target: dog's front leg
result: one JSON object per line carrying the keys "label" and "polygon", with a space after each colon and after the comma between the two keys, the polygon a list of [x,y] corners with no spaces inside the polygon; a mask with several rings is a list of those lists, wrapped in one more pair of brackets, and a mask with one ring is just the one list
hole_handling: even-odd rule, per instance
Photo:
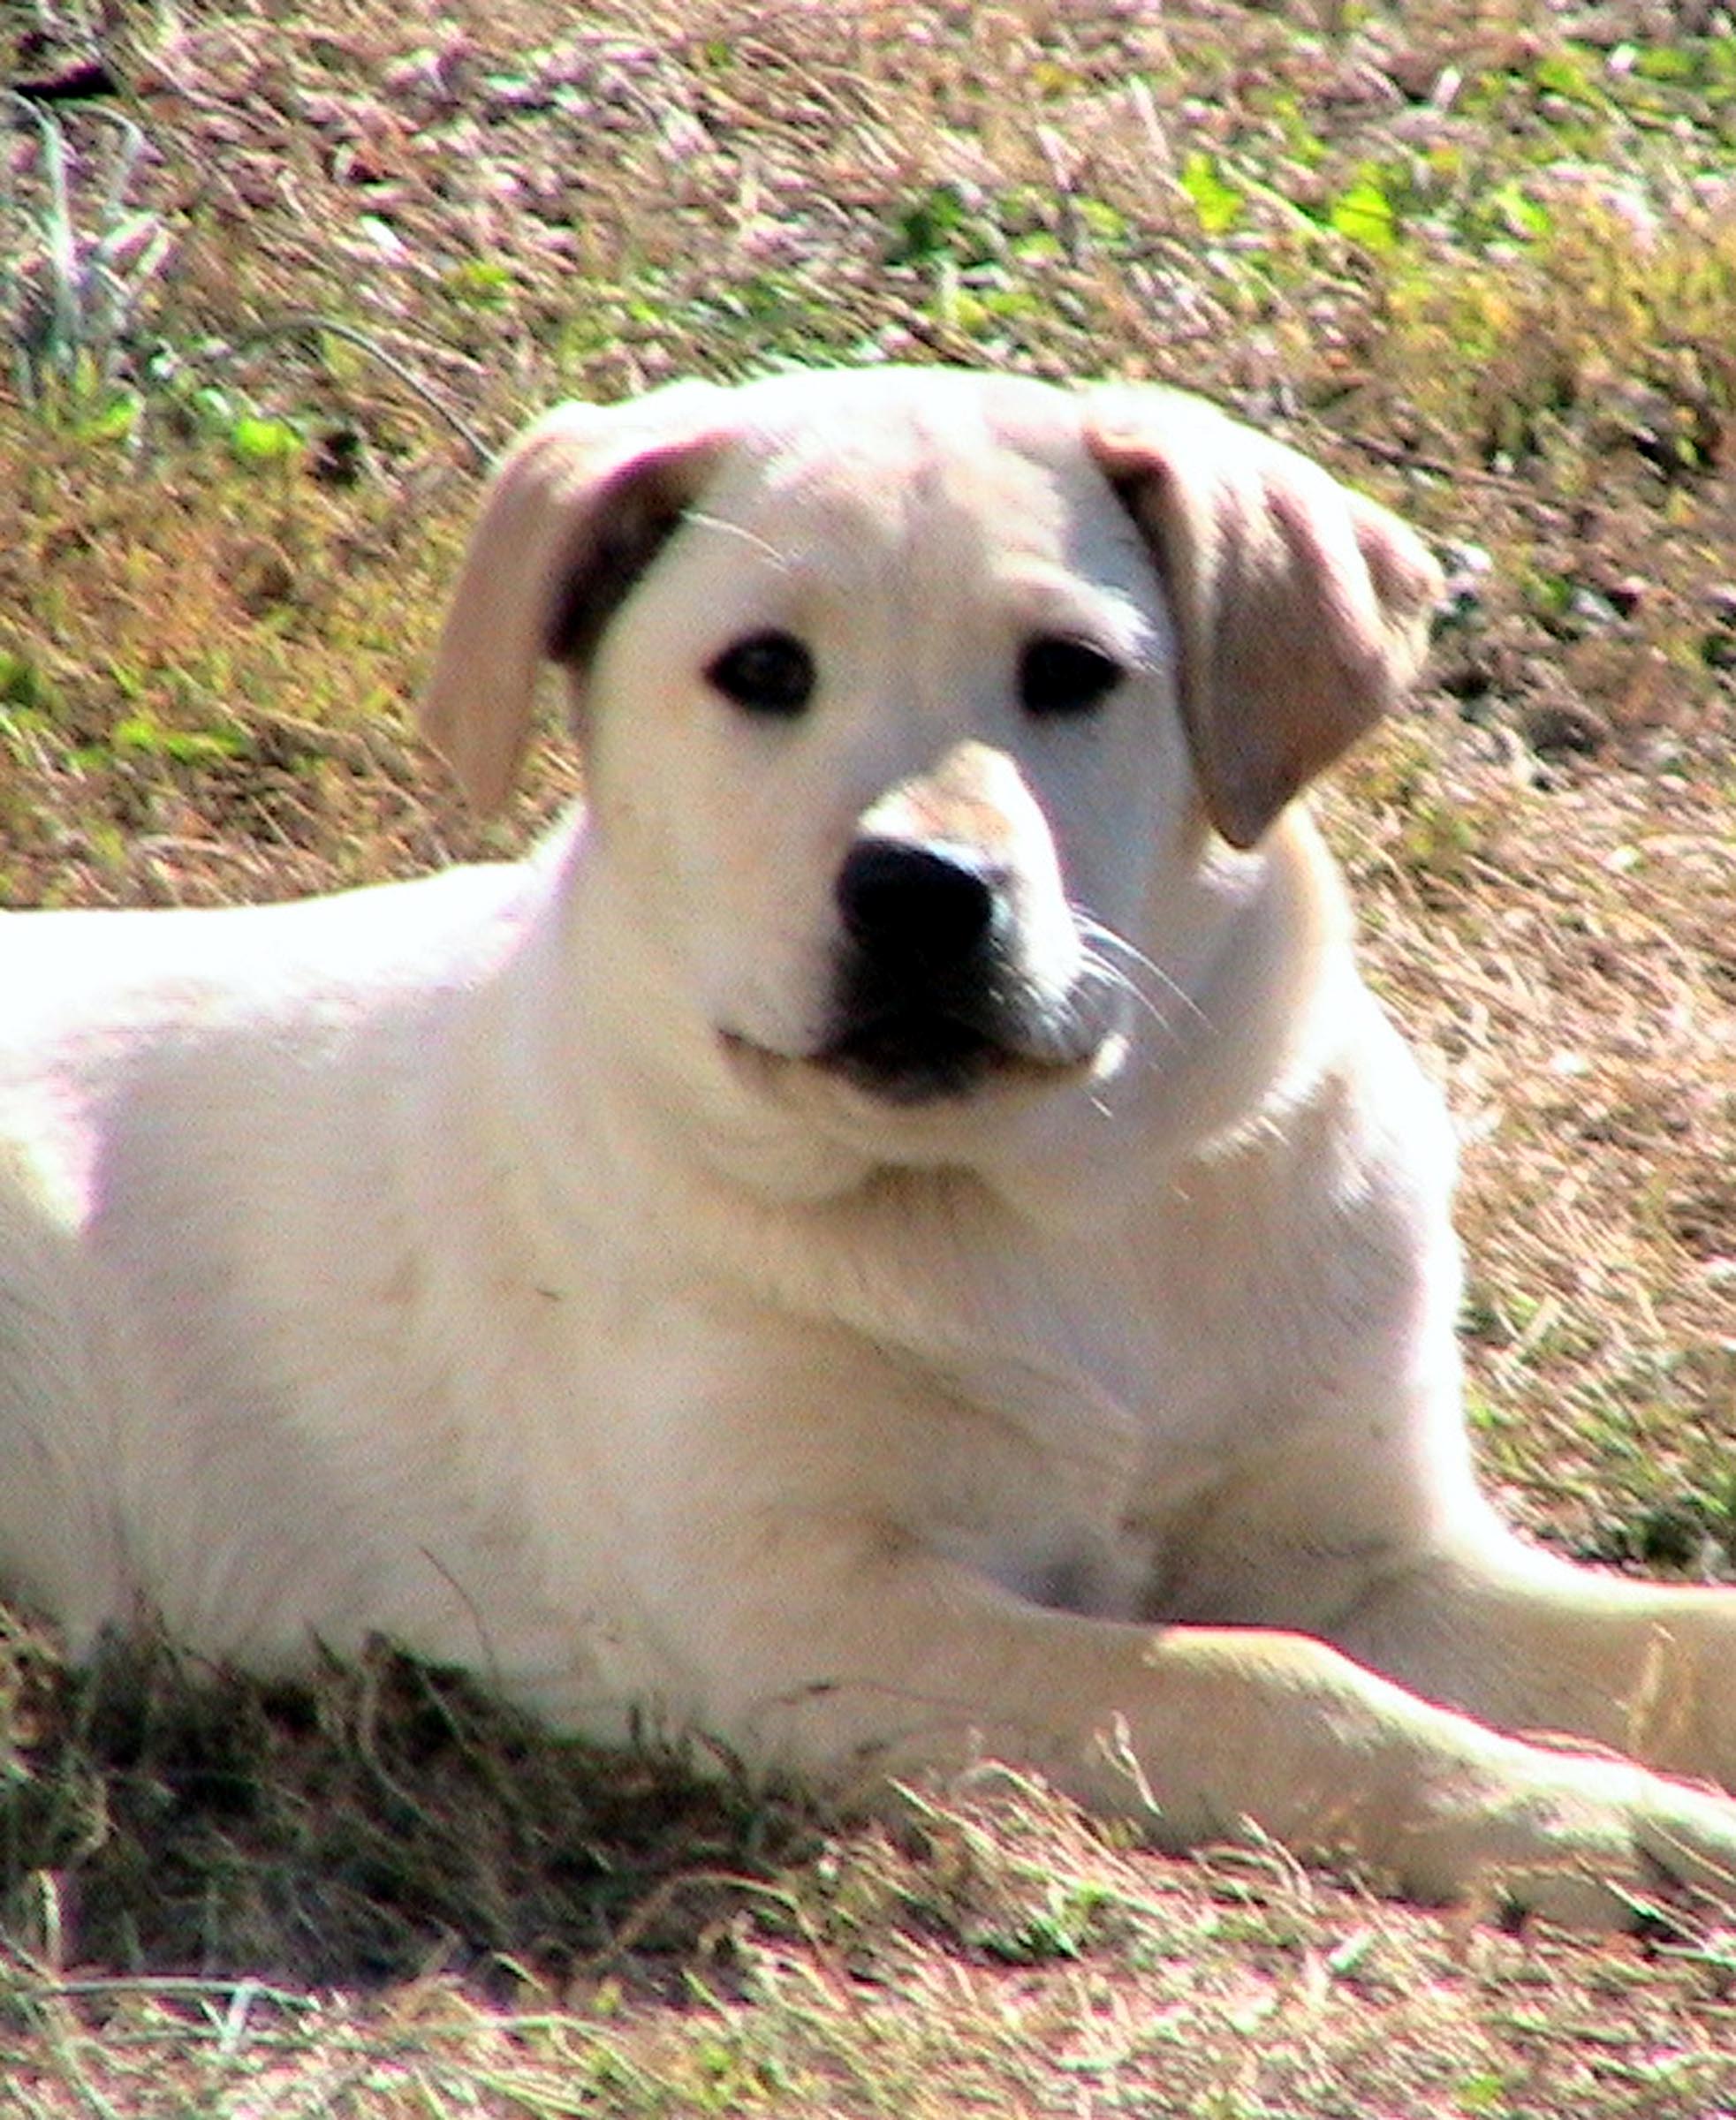
{"label": "dog's front leg", "polygon": [[987,1755],[1035,1767],[1097,1810],[1134,1815],[1171,1847],[1239,1831],[1247,1821],[1300,1853],[1347,1851],[1425,1901],[1470,1896],[1524,1905],[1576,1926],[1608,1927],[1630,1919],[1634,1897],[1672,1877],[1736,1899],[1736,1806],[1619,1762],[1531,1746],[1419,1699],[1311,1638],[1252,1629],[1146,1628],[1037,1609],[964,1567],[905,1544],[893,1531],[840,1528],[820,1537],[811,1524],[689,1605],[694,1664],[713,1673],[702,1719],[752,1758],[843,1782],[850,1793]]}
{"label": "dog's front leg", "polygon": [[1638,1581],[1576,1566],[1529,1548],[1491,1518],[1463,1525],[1457,1534],[1370,1587],[1329,1633],[1344,1651],[1418,1692],[1507,1731],[1566,1734],[1588,1739],[1669,1772],[1708,1779],[1736,1791],[1736,1591]]}

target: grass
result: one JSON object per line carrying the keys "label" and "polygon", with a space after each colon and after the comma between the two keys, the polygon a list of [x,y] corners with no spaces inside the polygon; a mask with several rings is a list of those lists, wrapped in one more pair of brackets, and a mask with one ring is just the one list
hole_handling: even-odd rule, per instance
{"label": "grass", "polygon": [[994,1768],[918,1802],[901,1828],[840,1827],[795,1798],[693,1775],[680,1760],[605,1758],[554,1740],[453,1682],[386,1657],[277,1692],[182,1671],[162,1648],[69,1685],[39,1644],[12,1643],[12,1714],[31,1731],[32,1777],[11,1806],[11,1949],[0,1965],[0,2055],[24,2112],[447,2114],[1077,2111],[1226,2114],[1542,2111],[1705,2115],[1728,2090],[1736,1964],[1726,1940],[1595,1950],[1406,1912],[1260,1850],[1162,1862],[1088,1824],[1040,1785]]}
{"label": "grass", "polygon": [[[1447,1086],[1465,1134],[1471,1408],[1487,1476],[1530,1531],[1582,1555],[1728,1576],[1736,1567],[1736,34],[1714,10],[1421,4],[921,7],[503,0],[485,11],[411,0],[111,7],[20,4],[0,24],[6,76],[51,94],[0,108],[0,897],[6,905],[180,903],[289,895],[513,847],[576,784],[555,746],[505,824],[478,828],[414,746],[406,715],[487,449],[563,391],[615,396],[674,374],[890,355],[1183,381],[1277,428],[1410,515],[1446,554],[1460,593],[1421,697],[1323,793],[1325,822],[1356,885],[1370,974]],[[1164,1861],[1088,1826],[1041,1787],[987,1770],[891,1828],[862,1828],[675,1759],[590,1754],[390,1657],[268,1691],[143,1647],[78,1673],[22,1622],[0,1649],[0,2078],[20,2115],[1064,2114],[1693,2116],[1736,2110],[1736,1935],[1593,1948],[1400,1909],[1263,1851]],[[94,57],[119,88],[95,109],[51,90]]]}

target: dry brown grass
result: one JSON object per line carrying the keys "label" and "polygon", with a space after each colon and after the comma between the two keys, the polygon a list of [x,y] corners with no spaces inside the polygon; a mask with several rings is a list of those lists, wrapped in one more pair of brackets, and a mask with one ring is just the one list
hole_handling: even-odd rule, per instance
{"label": "dry brown grass", "polygon": [[[890,354],[1177,379],[1269,421],[1406,511],[1456,557],[1484,553],[1418,703],[1324,795],[1329,828],[1356,882],[1372,976],[1445,1079],[1466,1132],[1473,1407],[1490,1474],[1531,1530],[1579,1550],[1729,1574],[1736,1549],[1736,572],[1729,424],[1736,392],[1736,38],[1712,11],[1647,5],[1263,9],[1215,1],[741,6],[740,0],[140,5],[19,3],[0,22],[16,77],[42,80],[99,50],[148,148],[128,194],[174,241],[112,342],[0,396],[0,894],[12,905],[279,897],[516,844],[575,777],[555,748],[509,824],[479,831],[414,750],[405,718],[485,449],[564,390],[615,396],[674,373]],[[296,1692],[185,1682],[160,1654],[72,1677],[27,1636],[0,1658],[0,2078],[21,2115],[793,2112],[1694,2116],[1736,2110],[1736,1940],[1593,1950],[1405,1912],[1264,1855],[1170,1863],[1103,1837],[1040,1789],[999,1777],[943,1796],[903,1835],[842,1828],[803,1804],[559,1745],[444,1682],[385,1662]],[[0,209],[0,319],[41,322],[45,201],[40,129],[12,106]],[[66,108],[77,222],[98,228],[116,129]]]}

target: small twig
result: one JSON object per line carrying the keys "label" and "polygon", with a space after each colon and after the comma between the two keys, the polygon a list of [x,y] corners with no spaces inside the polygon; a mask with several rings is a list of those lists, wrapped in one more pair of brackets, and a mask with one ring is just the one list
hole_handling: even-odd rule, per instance
{"label": "small twig", "polygon": [[296,312],[252,327],[238,335],[238,344],[247,344],[281,337],[329,334],[360,348],[380,364],[450,427],[469,448],[481,469],[491,464],[495,454],[479,433],[453,409],[435,389],[362,329],[316,313]]}
{"label": "small twig", "polygon": [[287,2010],[318,2008],[317,1998],[265,1985],[251,1976],[225,1979],[176,1975],[135,1975],[93,1976],[65,1979],[45,1975],[41,1992],[51,2000],[72,2000],[129,1996],[218,2001],[232,2006],[239,1995]]}
{"label": "small twig", "polygon": [[604,1946],[583,1960],[582,1971],[595,1975],[637,1947],[654,1925],[683,1894],[695,1889],[725,1889],[772,1904],[791,1917],[809,1942],[815,1941],[813,1929],[791,1891],[741,1873],[718,1868],[701,1868],[678,1874],[660,1882],[630,1912]]}
{"label": "small twig", "polygon": [[1497,490],[1515,491],[1519,498],[1528,501],[1536,497],[1525,493],[1514,473],[1489,471],[1418,452],[1403,444],[1391,443],[1366,434],[1347,433],[1339,437],[1363,454],[1391,468],[1416,471],[1429,476],[1482,485]]}

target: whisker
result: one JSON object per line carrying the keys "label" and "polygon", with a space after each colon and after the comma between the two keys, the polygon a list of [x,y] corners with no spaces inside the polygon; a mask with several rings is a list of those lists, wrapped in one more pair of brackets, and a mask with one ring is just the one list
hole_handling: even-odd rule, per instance
{"label": "whisker", "polygon": [[[1083,958],[1084,976],[1080,984],[1094,976],[1113,992],[1125,995],[1165,1037],[1179,1044],[1184,1042],[1179,1029],[1156,1000],[1127,974],[1087,946]],[[1068,1006],[1076,1018],[1082,1013],[1082,1003],[1073,999]]]}
{"label": "whisker", "polygon": [[1177,1047],[1185,1049],[1189,1041],[1168,1003],[1179,1001],[1196,1027],[1209,1029],[1209,1019],[1175,980],[1162,966],[1126,937],[1078,906],[1071,908],[1081,942],[1086,978],[1095,976],[1131,999],[1162,1034]]}
{"label": "whisker", "polygon": [[1087,945],[1101,944],[1118,952],[1137,968],[1158,982],[1167,994],[1181,1003],[1203,1027],[1209,1027],[1209,1021],[1187,993],[1164,967],[1122,935],[1079,906],[1069,905],[1081,939]]}
{"label": "whisker", "polygon": [[772,562],[779,572],[786,571],[789,564],[788,555],[742,525],[696,508],[686,511],[685,519],[689,523],[737,540]]}

